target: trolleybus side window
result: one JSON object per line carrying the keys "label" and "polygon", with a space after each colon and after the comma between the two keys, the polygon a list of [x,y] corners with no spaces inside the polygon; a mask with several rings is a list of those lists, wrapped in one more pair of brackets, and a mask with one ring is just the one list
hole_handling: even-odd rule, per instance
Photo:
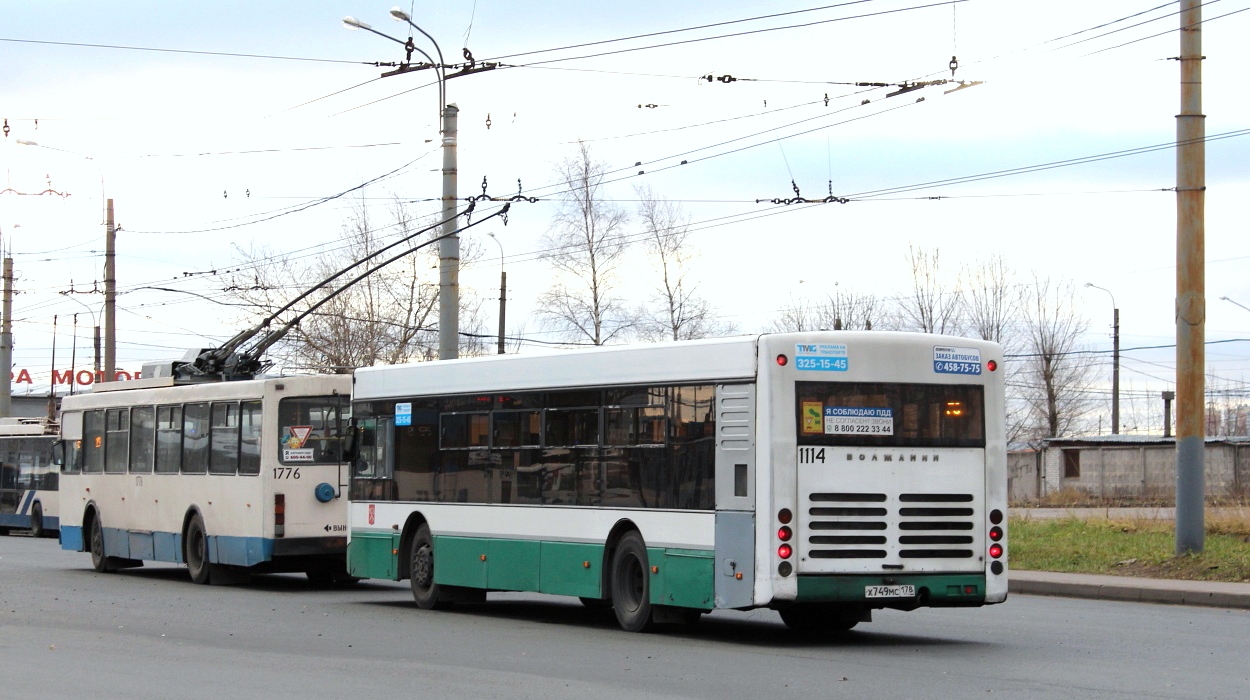
{"label": "trolleybus side window", "polygon": [[262,403],[258,401],[245,401],[241,403],[240,414],[240,449],[239,474],[248,475],[255,475],[260,473],[261,454],[261,433]]}
{"label": "trolleybus side window", "polygon": [[104,411],[100,410],[85,411],[83,422],[83,451],[84,455],[82,471],[86,473],[103,473],[105,462],[104,440],[105,434],[105,422]]}
{"label": "trolleybus side window", "polygon": [[126,473],[128,464],[129,432],[129,409],[120,408],[105,410],[106,431],[105,442],[105,472],[110,473]]}
{"label": "trolleybus side window", "polygon": [[233,403],[214,402],[211,407],[211,429],[209,473],[219,475],[232,475],[238,473],[240,440],[239,404]]}
{"label": "trolleybus side window", "polygon": [[209,451],[209,434],[210,418],[209,403],[191,403],[183,406],[182,458],[181,471],[185,474],[204,474],[207,470]]}
{"label": "trolleybus side window", "polygon": [[153,469],[155,442],[155,408],[151,406],[140,406],[130,409],[130,446],[129,471],[133,473],[151,473]]}
{"label": "trolleybus side window", "polygon": [[176,473],[180,471],[181,458],[182,406],[158,406],[157,411],[157,441],[155,459],[155,472],[160,473]]}

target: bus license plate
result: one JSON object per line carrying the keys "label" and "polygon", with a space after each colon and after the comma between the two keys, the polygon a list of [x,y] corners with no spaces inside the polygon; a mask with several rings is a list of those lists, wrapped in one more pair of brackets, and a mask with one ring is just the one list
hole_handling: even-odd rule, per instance
{"label": "bus license plate", "polygon": [[865,598],[904,598],[915,597],[915,589],[914,585],[895,585],[891,586],[877,585],[865,587]]}

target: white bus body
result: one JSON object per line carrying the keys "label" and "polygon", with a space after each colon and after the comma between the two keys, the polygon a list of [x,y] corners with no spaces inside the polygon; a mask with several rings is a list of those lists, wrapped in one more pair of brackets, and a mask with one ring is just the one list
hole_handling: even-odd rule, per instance
{"label": "white bus body", "polygon": [[[530,590],[614,601],[622,625],[631,630],[715,608],[777,608],[790,625],[847,629],[882,607],[971,606],[1002,602],[1006,596],[1006,462],[1001,348],[994,343],[933,335],[880,332],[817,332],[606,348],[537,356],[500,356],[357,370],[354,397],[359,460],[352,488],[349,570],[355,576],[413,580],[417,602],[427,608],[493,590]],[[637,584],[650,617],[621,609],[621,588]],[[627,535],[646,548],[643,555],[618,555]],[[567,424],[580,420],[585,437],[569,436]],[[643,577],[617,572],[642,566]]]}
{"label": "white bus body", "polygon": [[36,418],[0,418],[0,535],[14,529],[27,530],[36,537],[53,535],[59,527],[58,473],[53,455],[57,426],[54,422]]}
{"label": "white bus body", "polygon": [[347,465],[343,457],[343,434],[347,429],[351,378],[343,374],[174,385],[170,378],[97,385],[91,393],[67,397],[62,401],[62,437],[66,455],[60,480],[62,549],[92,552],[94,567],[101,571],[139,565],[145,560],[186,563],[197,584],[251,572],[306,571],[315,582],[344,578]]}

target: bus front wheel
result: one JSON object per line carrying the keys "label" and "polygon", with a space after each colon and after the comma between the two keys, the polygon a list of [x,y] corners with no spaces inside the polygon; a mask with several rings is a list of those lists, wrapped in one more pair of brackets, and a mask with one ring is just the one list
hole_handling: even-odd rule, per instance
{"label": "bus front wheel", "polygon": [[42,507],[40,503],[35,503],[32,507],[30,533],[32,537],[39,538],[44,537],[43,518]]}
{"label": "bus front wheel", "polygon": [[104,545],[103,529],[98,513],[92,515],[89,533],[89,545],[93,568],[96,572],[105,573],[115,571],[116,567],[111,557],[106,556]]}
{"label": "bus front wheel", "polygon": [[645,545],[639,533],[631,531],[625,534],[618,543],[613,556],[610,579],[612,605],[619,624],[624,630],[631,632],[644,632],[652,626],[652,607],[650,601],[648,560]]}
{"label": "bus front wheel", "polygon": [[428,525],[421,524],[412,540],[410,563],[411,574],[410,580],[413,597],[418,607],[424,610],[449,608],[452,603],[444,596],[440,586],[434,580],[434,552],[432,538]]}
{"label": "bus front wheel", "polygon": [[208,560],[206,531],[201,516],[197,514],[192,517],[187,529],[185,558],[192,582],[196,584],[205,584],[209,582],[211,565]]}

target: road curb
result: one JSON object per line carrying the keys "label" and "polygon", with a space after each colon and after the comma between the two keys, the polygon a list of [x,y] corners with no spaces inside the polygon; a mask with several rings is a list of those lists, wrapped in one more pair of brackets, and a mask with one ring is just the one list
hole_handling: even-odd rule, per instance
{"label": "road curb", "polygon": [[1238,583],[1152,579],[1099,575],[1028,571],[1014,571],[1009,576],[1009,593],[1068,597],[1241,609],[1250,609],[1250,584]]}

